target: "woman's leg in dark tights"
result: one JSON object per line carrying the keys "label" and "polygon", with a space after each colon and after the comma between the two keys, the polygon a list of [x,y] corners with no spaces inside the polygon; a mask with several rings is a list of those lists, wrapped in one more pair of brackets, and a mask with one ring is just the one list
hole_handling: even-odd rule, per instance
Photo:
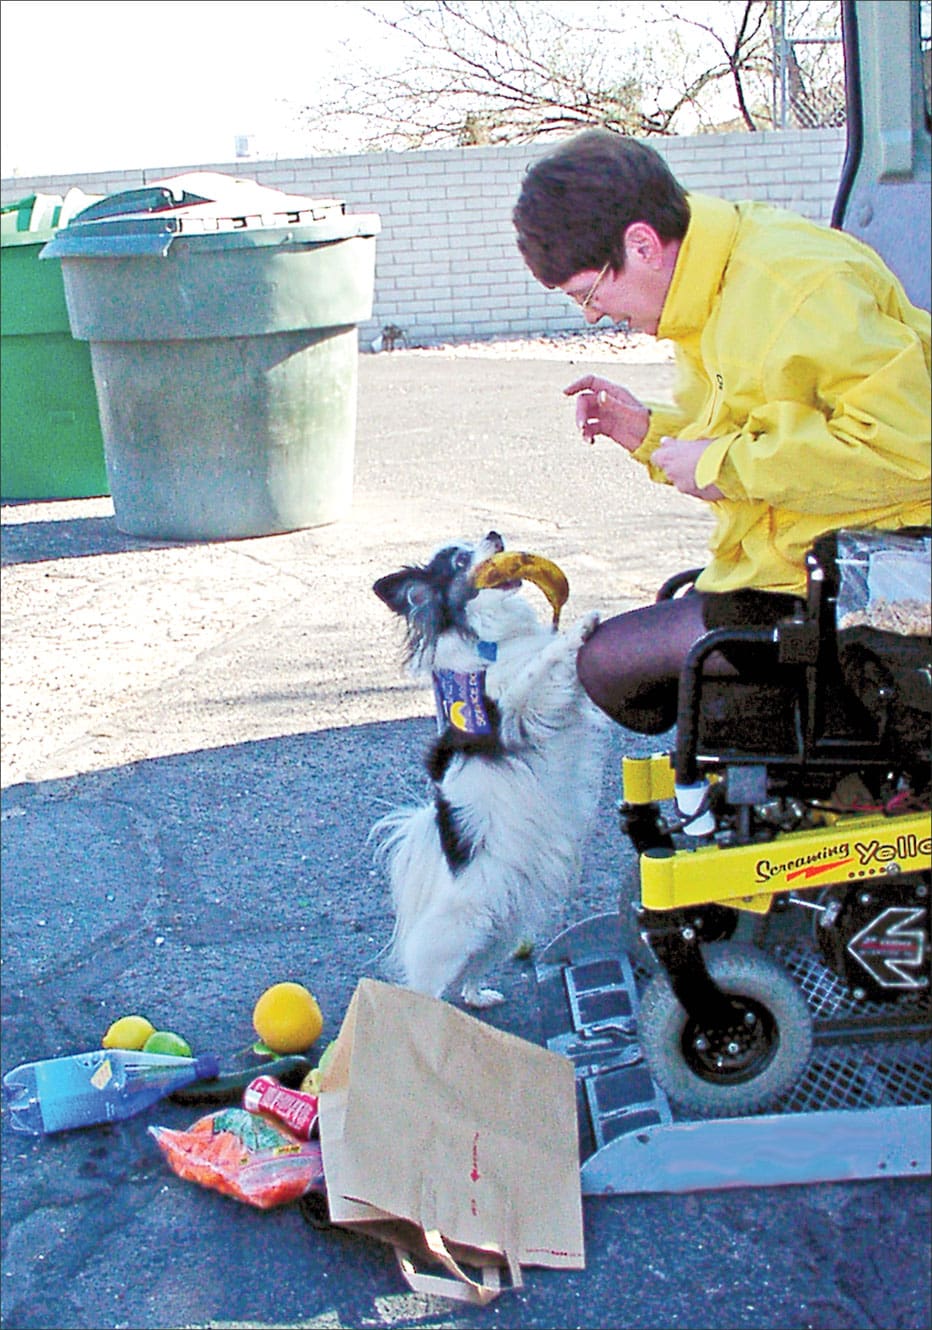
{"label": "woman's leg in dark tights", "polygon": [[593,702],[616,721],[630,729],[647,734],[657,734],[671,727],[676,719],[678,681],[688,650],[707,630],[703,621],[703,593],[693,592],[682,597],[658,602],[605,621],[581,648],[576,662],[580,681]]}

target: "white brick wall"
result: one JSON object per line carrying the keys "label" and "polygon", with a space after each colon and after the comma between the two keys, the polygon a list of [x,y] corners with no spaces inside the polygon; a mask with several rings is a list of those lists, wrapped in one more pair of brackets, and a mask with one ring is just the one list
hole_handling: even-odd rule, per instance
{"label": "white brick wall", "polygon": [[[363,347],[389,322],[403,328],[410,343],[572,330],[580,326],[579,314],[565,297],[541,289],[527,273],[514,242],[511,213],[526,166],[547,148],[543,145],[483,147],[183,166],[161,166],[132,171],[65,176],[6,179],[0,182],[0,199],[7,203],[37,192],[62,194],[73,185],[93,194],[108,194],[200,168],[253,179],[292,193],[344,199],[349,212],[377,212],[383,228],[378,240],[373,318],[359,328]],[[844,129],[741,133],[650,140],[687,188],[734,198],[753,198],[796,210],[814,220],[828,223],[844,156]]]}

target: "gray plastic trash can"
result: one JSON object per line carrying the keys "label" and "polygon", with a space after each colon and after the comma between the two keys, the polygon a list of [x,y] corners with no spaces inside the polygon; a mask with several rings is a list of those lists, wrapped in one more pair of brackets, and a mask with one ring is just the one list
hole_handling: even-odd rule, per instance
{"label": "gray plastic trash can", "polygon": [[345,515],[352,501],[357,385],[357,324],[371,316],[378,216],[347,214],[341,201],[292,197],[245,180],[200,171],[109,197],[78,214],[42,251],[41,258],[60,258],[72,335],[89,343],[117,527],[130,534],[159,539],[219,539],[263,535],[332,522]]}

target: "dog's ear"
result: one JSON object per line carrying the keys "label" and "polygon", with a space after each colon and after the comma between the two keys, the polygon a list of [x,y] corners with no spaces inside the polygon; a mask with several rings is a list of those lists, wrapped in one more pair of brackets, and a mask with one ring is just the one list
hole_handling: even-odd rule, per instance
{"label": "dog's ear", "polygon": [[407,618],[411,612],[420,609],[430,598],[433,591],[421,571],[411,568],[406,568],[378,579],[373,586],[373,591],[393,612]]}

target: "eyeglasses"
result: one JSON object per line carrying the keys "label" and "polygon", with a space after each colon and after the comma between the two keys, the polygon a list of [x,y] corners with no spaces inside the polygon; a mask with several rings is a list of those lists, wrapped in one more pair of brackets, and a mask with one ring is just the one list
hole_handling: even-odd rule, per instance
{"label": "eyeglasses", "polygon": [[584,297],[580,298],[578,294],[574,294],[570,297],[576,302],[580,309],[586,310],[589,306],[596,293],[598,288],[608,272],[611,265],[611,259],[605,263],[587,292]]}

